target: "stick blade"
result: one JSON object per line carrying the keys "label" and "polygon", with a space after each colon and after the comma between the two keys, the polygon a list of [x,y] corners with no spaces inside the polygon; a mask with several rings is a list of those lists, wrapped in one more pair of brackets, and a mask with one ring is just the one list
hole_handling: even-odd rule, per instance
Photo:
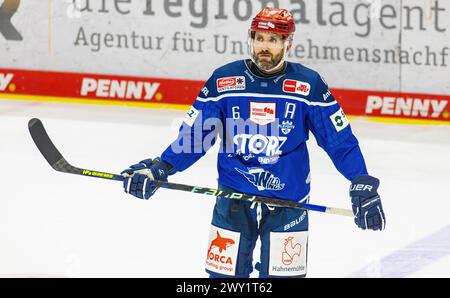
{"label": "stick blade", "polygon": [[64,158],[57,149],[49,137],[42,123],[38,118],[34,118],[28,121],[28,125],[29,131],[34,142],[41,153],[50,165],[55,169],[58,162]]}

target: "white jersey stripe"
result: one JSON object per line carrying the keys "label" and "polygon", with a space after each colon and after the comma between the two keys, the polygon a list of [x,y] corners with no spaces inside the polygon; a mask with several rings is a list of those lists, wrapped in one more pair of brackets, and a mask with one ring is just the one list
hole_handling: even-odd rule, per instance
{"label": "white jersey stripe", "polygon": [[205,99],[197,96],[197,100],[203,102],[212,101],[216,102],[222,99],[230,97],[253,97],[268,98],[272,98],[289,99],[299,101],[312,106],[331,106],[337,104],[336,100],[328,103],[314,102],[312,102],[303,98],[295,97],[296,96],[282,95],[271,94],[257,93],[228,93],[230,94],[225,94],[215,97],[209,97]]}

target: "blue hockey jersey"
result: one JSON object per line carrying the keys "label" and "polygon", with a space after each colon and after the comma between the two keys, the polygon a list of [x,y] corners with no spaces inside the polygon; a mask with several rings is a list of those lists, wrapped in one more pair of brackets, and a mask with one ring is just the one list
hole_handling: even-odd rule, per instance
{"label": "blue hockey jersey", "polygon": [[202,157],[216,141],[220,141],[220,148],[218,156],[218,166],[219,183],[241,192],[301,202],[309,196],[311,179],[308,150],[306,144],[310,130],[314,135],[319,146],[325,150],[340,173],[350,180],[367,173],[365,163],[356,138],[343,111],[332,95],[327,85],[318,73],[300,64],[287,62],[284,74],[269,78],[260,77],[251,72],[245,60],[239,60],[217,69],[207,81],[185,118],[177,139],[162,153],[161,158],[173,166],[172,174],[186,169]]}

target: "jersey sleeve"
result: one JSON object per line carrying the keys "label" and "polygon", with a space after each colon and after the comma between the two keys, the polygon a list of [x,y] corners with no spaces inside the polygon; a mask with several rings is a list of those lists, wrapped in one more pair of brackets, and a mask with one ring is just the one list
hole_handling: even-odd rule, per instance
{"label": "jersey sleeve", "polygon": [[359,142],[353,133],[348,120],[344,112],[331,93],[327,85],[318,74],[315,86],[315,90],[313,90],[311,103],[308,108],[307,117],[307,125],[315,137],[319,146],[324,149],[329,156],[340,173],[349,180],[352,180],[360,175],[365,175],[367,172],[365,161],[359,146]]}
{"label": "jersey sleeve", "polygon": [[180,128],[177,139],[171,143],[161,155],[161,159],[171,164],[173,167],[170,174],[185,170],[206,154],[207,151],[216,143],[219,131],[221,133],[222,113],[217,101],[214,101],[217,95],[215,78],[214,80],[214,73],[206,82],[192,106],[187,113]]}

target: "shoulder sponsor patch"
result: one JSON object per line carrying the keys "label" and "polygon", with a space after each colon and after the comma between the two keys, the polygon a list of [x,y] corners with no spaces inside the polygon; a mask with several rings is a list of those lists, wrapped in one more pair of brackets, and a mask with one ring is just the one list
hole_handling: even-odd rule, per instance
{"label": "shoulder sponsor patch", "polygon": [[243,76],[236,76],[232,77],[228,77],[222,78],[217,79],[217,90],[218,92],[222,92],[234,90],[245,90],[246,88],[245,77]]}
{"label": "shoulder sponsor patch", "polygon": [[348,119],[345,114],[341,107],[338,111],[330,116],[331,121],[333,124],[337,132],[339,132],[341,131],[349,125],[349,123]]}
{"label": "shoulder sponsor patch", "polygon": [[199,111],[195,108],[192,105],[189,111],[188,111],[184,120],[184,122],[188,125],[192,127],[192,126],[197,118],[199,114]]}
{"label": "shoulder sponsor patch", "polygon": [[311,88],[309,83],[301,81],[286,79],[283,83],[283,91],[287,93],[291,93],[298,94],[305,96],[307,96],[310,94],[310,90]]}

